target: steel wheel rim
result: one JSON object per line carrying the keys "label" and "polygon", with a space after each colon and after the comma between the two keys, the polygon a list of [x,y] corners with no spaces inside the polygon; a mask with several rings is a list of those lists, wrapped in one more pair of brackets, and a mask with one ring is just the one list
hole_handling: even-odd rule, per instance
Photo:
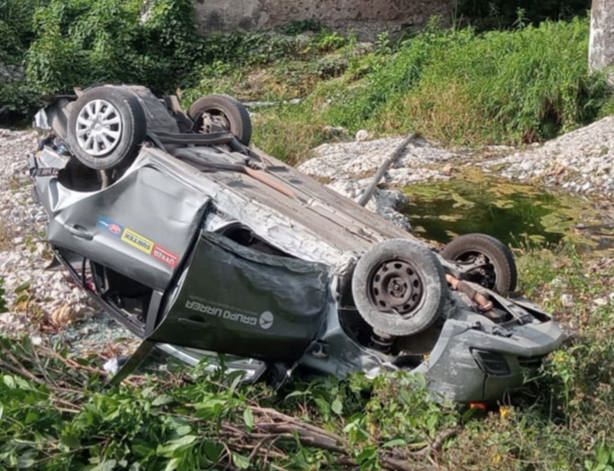
{"label": "steel wheel rim", "polygon": [[386,312],[395,313],[404,318],[412,317],[423,298],[424,286],[419,273],[412,264],[404,260],[389,260],[381,263],[373,272],[370,278],[368,290],[370,300],[377,309]]}
{"label": "steel wheel rim", "polygon": [[110,102],[100,99],[89,101],[81,110],[78,115],[76,123],[76,135],[78,144],[84,151],[93,156],[98,157],[106,155],[112,152],[118,145],[121,139],[122,125],[122,120],[119,111]]}

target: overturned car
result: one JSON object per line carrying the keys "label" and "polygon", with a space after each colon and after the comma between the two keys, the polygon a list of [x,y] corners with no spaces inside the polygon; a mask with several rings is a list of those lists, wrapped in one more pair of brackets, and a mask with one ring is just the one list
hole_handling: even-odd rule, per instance
{"label": "overturned car", "polygon": [[524,369],[537,366],[565,337],[556,321],[525,299],[510,296],[516,285],[516,269],[511,251],[493,237],[475,233],[456,238],[440,254],[402,229],[250,145],[252,127],[248,111],[231,97],[216,95],[200,98],[185,114],[174,97],[157,98],[145,87],[102,85],[72,95],[58,97],[36,115],[36,126],[49,132],[29,164],[36,192],[49,217],[48,239],[58,259],[66,265],[76,281],[120,323],[144,340],[141,346],[116,377],[117,381],[130,373],[155,346],[191,362],[208,352],[228,354],[235,367],[280,381],[297,367],[341,377],[357,370],[373,374],[383,370],[405,369],[423,373],[434,395],[462,402],[495,400],[522,383]]}

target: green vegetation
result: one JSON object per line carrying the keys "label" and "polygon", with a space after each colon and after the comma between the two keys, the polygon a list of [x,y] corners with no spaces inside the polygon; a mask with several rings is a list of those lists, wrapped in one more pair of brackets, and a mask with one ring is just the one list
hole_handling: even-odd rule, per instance
{"label": "green vegetation", "polygon": [[33,12],[38,7],[46,2],[46,0],[23,0],[19,1],[11,0],[0,0],[0,33],[2,36],[2,42],[0,42],[0,63],[7,64],[19,64],[35,35],[32,20]]}
{"label": "green vegetation", "polygon": [[[19,69],[23,64],[25,54],[35,35],[33,28],[32,16],[35,9],[46,0],[0,0],[0,36],[2,40],[0,44],[0,66],[7,66],[14,70],[15,68]],[[34,103],[38,100],[38,93],[27,80],[9,80],[0,74],[0,123],[5,116],[11,117],[20,116],[31,111]]]}
{"label": "green vegetation", "polygon": [[544,0],[537,2],[530,0],[459,0],[457,7],[457,21],[469,23],[483,29],[507,28],[530,23],[537,24],[542,21],[550,19],[558,20],[571,18],[578,15],[584,15],[591,6],[591,0]]}
{"label": "green vegetation", "polygon": [[[30,113],[42,93],[54,93],[101,82],[144,83],[160,94],[179,91],[186,106],[202,94],[225,92],[246,100],[268,100],[282,104],[257,111],[256,143],[273,154],[291,162],[299,161],[311,147],[338,137],[326,131],[327,126],[347,128],[349,135],[364,127],[376,135],[405,133],[411,128],[446,144],[522,143],[543,140],[588,123],[614,109],[604,77],[589,74],[587,63],[589,23],[586,18],[532,24],[545,17],[564,17],[583,11],[584,1],[549,1],[533,7],[518,2],[514,29],[479,32],[471,28],[442,29],[434,24],[426,31],[393,41],[384,33],[374,45],[361,44],[355,37],[346,37],[325,30],[312,22],[295,23],[276,32],[197,35],[191,0],[155,0],[144,13],[141,0],[69,0],[0,1],[0,28],[11,40],[0,45],[0,62],[25,66],[25,78],[0,84],[0,102],[5,109],[2,116],[12,118]],[[466,1],[459,8],[459,25],[466,22],[464,18],[493,18],[509,27],[507,2]],[[303,99],[300,104],[283,104],[294,97]]]}
{"label": "green vegetation", "polygon": [[[371,84],[375,90],[365,93],[362,116],[373,122],[382,122],[383,130],[394,131],[409,127],[427,130],[429,134],[446,141],[471,142],[531,141],[550,137],[594,119],[601,104],[600,97],[605,97],[605,83],[589,77],[584,59],[587,51],[588,25],[583,19],[568,23],[547,23],[511,32],[490,32],[479,36],[470,30],[426,33],[404,45],[388,66],[375,71]],[[381,94],[388,86],[392,89],[392,97]],[[377,111],[367,118],[365,111],[371,107]]]}
{"label": "green vegetation", "polygon": [[7,107],[4,114],[10,118],[31,113],[42,94],[69,92],[76,86],[86,87],[94,83],[109,82],[143,83],[160,92],[173,91],[204,56],[204,41],[197,35],[192,0],[157,0],[149,5],[146,13],[141,0],[68,0],[2,0],[0,6],[0,31],[11,40],[0,47],[0,62],[25,66],[25,78],[0,84],[0,104]]}
{"label": "green vegetation", "polygon": [[297,97],[305,98],[301,104],[283,104],[258,112],[255,140],[261,147],[286,160],[296,161],[305,156],[309,149],[330,139],[324,128],[328,126],[345,126],[350,134],[364,127],[376,135],[404,133],[415,128],[426,136],[447,144],[478,145],[490,143],[525,143],[547,139],[590,122],[612,109],[612,100],[603,76],[589,74],[586,58],[590,25],[586,19],[575,19],[570,21],[548,22],[507,31],[477,32],[471,28],[447,30],[434,25],[429,30],[395,43],[383,34],[372,50],[351,39],[337,43],[329,50],[315,49],[319,54],[297,54],[280,62],[267,63],[265,57],[258,65],[232,63],[208,69],[198,85],[187,90],[183,96],[186,104],[198,95],[220,91],[248,99],[286,100]]}
{"label": "green vegetation", "polygon": [[145,83],[158,90],[168,90],[179,82],[186,73],[191,70],[201,51],[193,15],[193,3],[189,0],[156,0],[142,20],[142,1],[103,0],[94,2],[79,0],[50,0],[47,6],[37,10],[34,19],[37,37],[30,48],[27,58],[27,71],[29,80],[40,90],[46,93],[69,90],[73,87],[108,81],[132,83]]}
{"label": "green vegetation", "polygon": [[586,61],[589,27],[587,19],[576,19],[569,22],[548,22],[511,31],[494,31],[479,34],[470,29],[452,30],[431,29],[401,42],[395,47],[384,36],[374,52],[350,57],[346,70],[341,76],[319,82],[314,90],[300,106],[285,106],[270,110],[261,117],[258,139],[265,149],[280,146],[279,139],[288,140],[284,149],[278,152],[283,158],[302,157],[308,149],[324,140],[321,130],[325,124],[346,127],[352,133],[363,127],[375,134],[399,134],[415,128],[426,136],[448,144],[476,145],[490,143],[519,143],[543,140],[588,123],[597,118],[610,98],[604,77],[589,74]]}
{"label": "green vegetation", "polygon": [[519,260],[523,292],[540,302],[577,333],[574,340],[547,359],[543,367],[513,399],[488,412],[429,402],[422,378],[405,374],[387,374],[372,381],[359,374],[342,381],[329,378],[293,381],[278,393],[261,384],[237,387],[237,376],[205,371],[205,364],[189,372],[174,368],[168,373],[133,377],[119,389],[104,389],[101,373],[91,359],[68,359],[64,353],[42,346],[32,346],[27,338],[0,338],[0,415],[4,424],[0,431],[0,467],[61,470],[72,469],[220,469],[231,464],[237,469],[352,469],[356,463],[361,470],[392,469],[399,460],[407,468],[527,470],[535,469],[605,471],[614,467],[614,440],[610,431],[614,418],[614,398],[611,372],[614,367],[613,302],[594,304],[594,299],[607,297],[614,280],[614,269],[595,253],[578,253],[571,245],[555,251],[541,250],[524,253]]}
{"label": "green vegetation", "polygon": [[[0,337],[0,468],[62,469],[264,469],[392,469],[399,461],[410,469],[575,469],[606,471],[614,469],[614,385],[611,373],[614,367],[614,302],[609,295],[614,284],[614,265],[599,252],[578,252],[568,220],[553,223],[567,232],[558,248],[519,250],[521,290],[577,333],[573,341],[549,357],[523,390],[488,413],[429,401],[422,377],[394,373],[370,381],[358,374],[340,382],[331,378],[313,380],[297,379],[277,393],[263,385],[237,387],[237,376],[207,372],[204,364],[192,371],[179,369],[132,378],[118,389],[104,389],[103,375],[93,358],[75,359],[58,350],[32,344],[28,338]],[[244,99],[280,101],[302,98],[301,104],[280,104],[256,111],[256,144],[289,161],[298,161],[313,146],[334,138],[325,126],[344,126],[350,134],[363,127],[377,135],[418,130],[428,137],[455,144],[518,143],[545,139],[589,122],[614,109],[602,76],[589,74],[586,62],[589,25],[585,18],[535,24],[546,17],[567,18],[581,12],[585,1],[514,2],[469,0],[461,2],[459,25],[476,16],[487,17],[479,29],[494,25],[514,29],[480,32],[470,28],[442,29],[434,25],[426,31],[396,41],[383,34],[373,46],[324,30],[312,22],[295,23],[276,33],[196,35],[190,0],[155,0],[144,18],[141,0],[0,0],[0,64],[25,67],[25,78],[0,82],[0,119],[30,114],[42,93],[54,93],[103,81],[145,83],[161,93],[179,90],[186,105],[202,94],[226,92]],[[518,201],[518,212],[529,211],[546,228],[543,215]],[[507,209],[509,193],[497,194],[494,202]],[[28,299],[28,284],[18,288],[18,303]],[[0,312],[7,308],[0,279]]]}

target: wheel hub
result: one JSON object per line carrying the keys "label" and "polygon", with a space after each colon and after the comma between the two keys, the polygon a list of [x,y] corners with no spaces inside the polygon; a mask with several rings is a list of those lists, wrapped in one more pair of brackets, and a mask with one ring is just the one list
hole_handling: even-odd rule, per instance
{"label": "wheel hub", "polygon": [[471,252],[471,253],[461,255],[456,259],[456,263],[462,268],[464,274],[464,278],[468,280],[479,284],[489,289],[494,288],[496,281],[496,275],[494,267],[488,257],[484,254]]}
{"label": "wheel hub", "polygon": [[221,112],[211,110],[202,114],[202,130],[206,133],[212,133],[218,131],[224,131],[228,132],[230,129],[230,124],[226,118]]}
{"label": "wheel hub", "polygon": [[380,311],[391,311],[403,316],[411,315],[421,301],[423,292],[423,283],[417,272],[409,262],[401,260],[392,260],[381,263],[374,271],[370,282],[369,290],[370,298]]}
{"label": "wheel hub", "polygon": [[113,151],[120,142],[122,129],[122,121],[118,111],[109,101],[97,99],[87,103],[80,111],[77,118],[76,129],[77,142],[82,149],[92,156],[98,157],[106,155]]}

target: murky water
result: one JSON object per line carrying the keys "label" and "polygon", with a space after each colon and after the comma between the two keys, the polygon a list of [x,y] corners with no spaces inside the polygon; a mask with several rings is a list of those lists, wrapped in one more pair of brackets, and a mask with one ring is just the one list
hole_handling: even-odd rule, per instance
{"label": "murky water", "polygon": [[599,211],[589,202],[583,198],[549,192],[534,186],[518,184],[477,173],[471,173],[449,181],[413,185],[405,189],[411,201],[404,209],[418,235],[430,240],[447,243],[456,235],[474,232],[487,233],[514,247],[554,246],[564,239],[594,239],[581,231],[577,225],[589,226],[601,222]]}

